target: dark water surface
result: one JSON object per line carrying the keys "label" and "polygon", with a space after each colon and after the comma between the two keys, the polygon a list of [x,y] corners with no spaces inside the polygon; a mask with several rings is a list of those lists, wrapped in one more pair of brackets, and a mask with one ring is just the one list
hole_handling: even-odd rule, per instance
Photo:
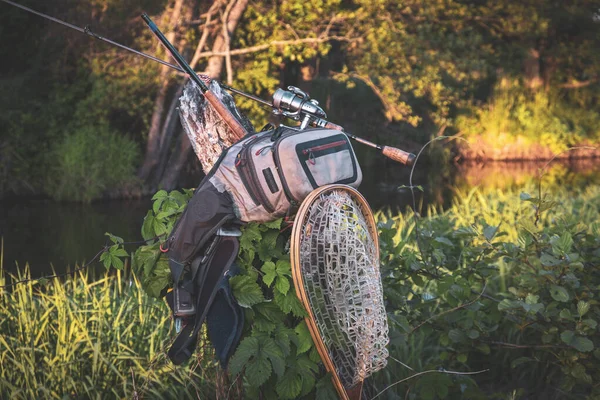
{"label": "dark water surface", "polygon": [[[21,267],[28,263],[34,277],[50,274],[53,268],[60,273],[90,260],[106,243],[105,231],[122,237],[126,241],[141,241],[140,228],[147,210],[151,207],[151,199],[121,200],[101,201],[90,204],[60,203],[49,200],[23,199],[0,202],[0,236],[3,240],[3,268],[8,271],[14,271],[17,265]],[[445,208],[451,202],[455,187],[468,188],[478,186],[518,187],[533,180],[541,164],[518,164],[512,163],[463,166],[434,167],[421,165],[414,172],[413,185],[423,185],[424,193],[417,191],[417,204],[434,204]],[[364,177],[360,190],[365,196],[374,210],[385,208],[396,212],[405,211],[412,201],[410,190],[401,186],[408,186],[410,169],[380,158],[361,165]],[[568,181],[579,186],[600,181],[600,160],[595,160],[582,164],[558,165]],[[193,182],[185,186],[193,186]]]}

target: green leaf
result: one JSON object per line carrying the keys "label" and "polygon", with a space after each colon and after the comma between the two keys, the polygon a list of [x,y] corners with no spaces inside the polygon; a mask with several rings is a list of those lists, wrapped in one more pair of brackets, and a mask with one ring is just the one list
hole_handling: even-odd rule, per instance
{"label": "green leaf", "polygon": [[254,358],[246,364],[245,375],[249,382],[254,386],[259,386],[265,383],[271,375],[272,371],[271,363],[267,359],[263,357]]}
{"label": "green leaf", "polygon": [[287,276],[291,277],[291,264],[289,260],[285,260],[281,259],[277,261],[276,266],[277,274],[283,276]]}
{"label": "green leaf", "polygon": [[450,240],[445,237],[436,237],[434,240],[439,243],[441,243],[451,247],[455,246],[454,245]]}
{"label": "green leaf", "polygon": [[106,231],[105,236],[108,236],[111,241],[115,244],[121,244],[124,242],[123,239],[108,232],[107,233]]}
{"label": "green leaf", "polygon": [[145,240],[149,240],[155,237],[154,230],[153,225],[154,227],[154,221],[155,219],[152,213],[152,211],[148,211],[144,219],[141,232],[144,239]]}
{"label": "green leaf", "polygon": [[466,336],[464,332],[458,329],[452,329],[448,332],[448,336],[452,342],[457,343],[466,341],[467,336]]}
{"label": "green leaf", "polygon": [[549,290],[551,295],[554,300],[561,302],[565,302],[569,301],[569,295],[567,291],[564,287],[556,285],[551,285]]}
{"label": "green leaf", "polygon": [[560,337],[563,342],[581,352],[591,352],[594,348],[593,342],[589,339],[585,337],[580,336],[576,336],[573,331],[568,330],[561,333]]}
{"label": "green leaf", "polygon": [[258,224],[254,223],[249,223],[242,228],[243,233],[240,239],[240,248],[243,250],[250,249],[254,250],[255,246],[255,242],[260,241],[262,237]]}
{"label": "green leaf", "polygon": [[561,255],[569,253],[574,242],[570,233],[565,231],[557,240],[551,240],[553,251],[556,255]]}
{"label": "green leaf", "polygon": [[523,201],[529,200],[533,197],[530,194],[523,192],[520,195],[520,199]]}
{"label": "green leaf", "polygon": [[576,336],[572,341],[570,345],[576,349],[581,352],[589,352],[593,350],[594,346],[593,342],[589,339],[585,337],[580,336]]}
{"label": "green leaf", "polygon": [[275,262],[274,264],[272,261],[268,261],[263,264],[261,270],[264,274],[263,278],[263,282],[269,287],[271,286],[276,276],[277,276]]}
{"label": "green leaf", "polygon": [[543,253],[540,258],[540,262],[541,262],[543,266],[550,267],[556,266],[560,264],[561,262],[560,260],[549,254],[545,253]]}
{"label": "green leaf", "polygon": [[151,200],[153,200],[153,201],[158,199],[162,199],[168,196],[168,193],[164,190],[160,190],[154,194]]}
{"label": "green leaf", "polygon": [[122,260],[116,256],[110,255],[110,262],[112,265],[114,267],[119,270],[122,270],[124,266],[124,264]]}
{"label": "green leaf", "polygon": [[261,288],[251,276],[236,276],[230,279],[230,284],[235,298],[239,305],[246,308],[249,308],[256,304],[263,302],[265,301]]}
{"label": "green leaf", "polygon": [[44,277],[42,277],[36,280],[37,283],[42,286],[46,286],[49,282],[49,279]]}
{"label": "green leaf", "polygon": [[270,231],[263,234],[260,240],[257,244],[257,253],[261,261],[269,261],[274,258],[278,256],[278,252],[276,250],[277,239],[279,235],[279,231]]}
{"label": "green leaf", "polygon": [[578,380],[586,384],[592,384],[592,377],[588,374],[586,372],[586,368],[581,364],[575,364],[571,370],[570,372],[572,377],[573,376]]}
{"label": "green leaf", "polygon": [[513,368],[513,369],[520,365],[528,362],[532,362],[536,361],[535,359],[528,357],[519,357],[511,362],[511,368]]}
{"label": "green leaf", "polygon": [[158,218],[154,218],[153,220],[152,227],[153,232],[154,230],[154,235],[152,236],[160,236],[166,233],[167,233],[167,228],[165,224],[157,219]]}
{"label": "green leaf", "polygon": [[573,331],[568,330],[563,332],[562,332],[560,336],[562,341],[567,344],[568,344],[573,340],[574,336],[575,335]]}
{"label": "green leaf", "polygon": [[491,241],[493,239],[497,232],[499,227],[497,226],[486,226],[483,231],[483,233],[485,237],[488,241]]}
{"label": "green leaf", "polygon": [[332,378],[330,373],[328,373],[320,379],[318,381],[316,384],[316,400],[339,400],[338,396],[334,386],[332,382]]}
{"label": "green leaf", "polygon": [[560,311],[559,316],[561,319],[572,320],[573,320],[570,310],[569,310],[565,308]]}
{"label": "green leaf", "polygon": [[108,270],[110,268],[111,264],[110,254],[108,251],[104,251],[100,257],[100,261],[103,262],[104,267]]}
{"label": "green leaf", "polygon": [[270,222],[266,222],[262,224],[264,226],[270,229],[280,229],[283,221],[283,217],[278,219]]}
{"label": "green leaf", "polygon": [[589,318],[582,321],[582,322],[589,327],[594,330],[595,330],[598,325],[597,321]]}
{"label": "green leaf", "polygon": [[526,298],[525,302],[528,304],[532,305],[537,303],[539,299],[539,297],[538,295],[534,295],[530,293],[529,293]]}
{"label": "green leaf", "polygon": [[498,310],[501,311],[512,309],[519,308],[521,307],[521,303],[520,301],[505,299],[498,304]]}
{"label": "green leaf", "polygon": [[294,316],[299,317],[306,317],[306,311],[294,293],[290,291],[285,295],[278,291],[275,291],[274,296],[274,302],[280,307],[283,312],[287,314],[291,312]]}
{"label": "green leaf", "polygon": [[265,302],[254,305],[253,309],[262,315],[270,321],[275,322],[283,326],[283,322],[286,316],[277,305],[272,302]]}
{"label": "green leaf", "polygon": [[287,294],[290,288],[290,284],[288,278],[284,276],[278,276],[275,286],[276,289],[281,293],[285,295]]}
{"label": "green leaf", "polygon": [[229,370],[230,374],[234,377],[239,374],[250,359],[252,357],[257,355],[259,350],[259,342],[257,338],[252,336],[246,338],[241,341],[232,357],[230,358],[229,365]]}
{"label": "green leaf", "polygon": [[280,324],[276,329],[274,335],[274,339],[277,344],[280,348],[285,356],[289,356],[291,349],[290,343],[292,342],[291,338],[294,338],[295,343],[297,341],[295,333],[290,329],[284,328]]}
{"label": "green leaf", "polygon": [[297,355],[304,353],[309,350],[313,345],[313,341],[309,330],[307,325],[305,321],[303,321],[295,327],[295,332],[299,339],[297,349]]}
{"label": "green leaf", "polygon": [[265,337],[260,340],[260,345],[261,354],[268,358],[271,363],[274,371],[280,378],[283,374],[285,369],[285,363],[284,354],[282,350],[272,338],[268,337]]}
{"label": "green leaf", "polygon": [[278,380],[276,387],[277,394],[283,399],[293,399],[297,397],[300,393],[302,388],[302,380],[300,376],[295,371],[290,369],[284,374],[282,378]]}
{"label": "green leaf", "polygon": [[580,317],[582,317],[588,312],[590,308],[590,304],[582,300],[580,300],[577,305],[577,310]]}

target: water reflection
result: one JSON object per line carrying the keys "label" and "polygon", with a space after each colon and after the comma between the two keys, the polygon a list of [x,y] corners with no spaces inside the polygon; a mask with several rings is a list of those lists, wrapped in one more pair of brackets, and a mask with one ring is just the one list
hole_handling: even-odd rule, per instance
{"label": "water reflection", "polygon": [[90,204],[60,203],[48,200],[29,200],[5,201],[0,203],[0,234],[4,242],[3,266],[7,271],[15,271],[16,265],[23,266],[29,262],[33,277],[53,272],[52,267],[60,272],[91,259],[104,245],[106,241],[105,232],[110,232],[121,236],[127,241],[139,240],[141,222],[151,203],[149,199],[130,201],[109,201]]}

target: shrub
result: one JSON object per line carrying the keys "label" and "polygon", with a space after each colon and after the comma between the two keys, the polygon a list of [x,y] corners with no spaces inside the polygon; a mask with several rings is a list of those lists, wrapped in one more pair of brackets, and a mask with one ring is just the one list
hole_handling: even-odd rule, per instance
{"label": "shrub", "polygon": [[109,130],[108,125],[101,122],[97,126],[85,125],[78,129],[72,134],[66,136],[61,142],[57,143],[51,152],[50,169],[47,186],[47,192],[56,199],[88,202],[101,196],[106,189],[133,182],[136,162],[139,154],[137,146],[133,141]]}

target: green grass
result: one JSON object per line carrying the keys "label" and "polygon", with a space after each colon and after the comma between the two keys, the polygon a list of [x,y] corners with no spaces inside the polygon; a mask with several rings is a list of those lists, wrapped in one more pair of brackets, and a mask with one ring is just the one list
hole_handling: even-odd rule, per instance
{"label": "green grass", "polygon": [[[209,351],[199,351],[198,360],[208,357],[201,370],[198,362],[191,362],[189,366],[175,368],[165,357],[169,342],[174,335],[168,307],[164,302],[153,299],[146,295],[135,277],[127,277],[120,271],[113,275],[106,275],[91,283],[82,271],[66,281],[53,280],[44,286],[28,283],[18,285],[9,290],[0,288],[0,397],[14,399],[53,398],[131,398],[136,395],[148,398],[204,397],[204,393],[215,393],[216,370]],[[0,284],[10,283],[10,279],[3,278],[4,274],[0,267]],[[15,278],[22,279],[28,276],[26,271]]]}

